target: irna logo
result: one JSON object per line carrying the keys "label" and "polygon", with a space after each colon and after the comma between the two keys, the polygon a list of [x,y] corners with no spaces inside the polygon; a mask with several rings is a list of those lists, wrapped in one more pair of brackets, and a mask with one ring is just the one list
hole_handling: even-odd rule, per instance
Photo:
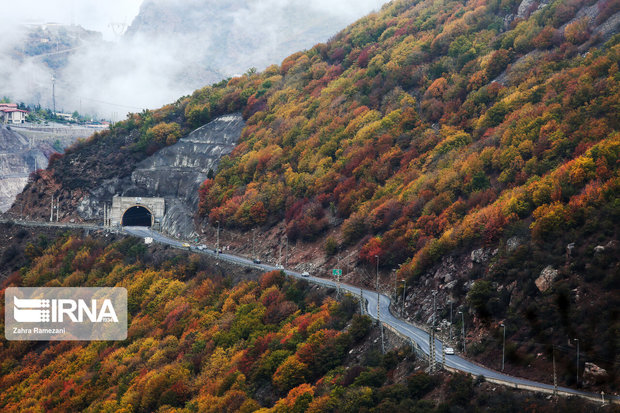
{"label": "irna logo", "polygon": [[90,322],[98,323],[105,322],[114,322],[118,323],[118,318],[110,299],[98,300],[92,299],[89,304],[85,300],[61,299],[21,299],[14,296],[14,321],[21,322],[39,323],[43,322],[62,323],[68,320],[81,323],[86,320]]}
{"label": "irna logo", "polygon": [[127,335],[127,292],[125,288],[36,288],[26,287],[20,288],[10,287],[5,290],[5,337],[9,340],[124,340]]}

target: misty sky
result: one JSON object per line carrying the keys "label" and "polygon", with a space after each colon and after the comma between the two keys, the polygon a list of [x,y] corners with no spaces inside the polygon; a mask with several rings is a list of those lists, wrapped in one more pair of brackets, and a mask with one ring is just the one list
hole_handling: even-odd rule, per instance
{"label": "misty sky", "polygon": [[[55,77],[55,100],[58,111],[71,112],[75,110],[94,117],[116,120],[123,119],[128,111],[136,112],[146,108],[155,109],[199,88],[245,71],[252,66],[261,70],[270,64],[279,64],[284,57],[327,39],[360,17],[380,8],[387,0],[238,0],[244,7],[222,8],[223,0],[155,0],[161,4],[172,5],[172,10],[184,10],[193,14],[192,6],[203,7],[198,11],[214,13],[203,18],[210,24],[198,24],[190,35],[168,30],[166,16],[162,16],[162,25],[153,32],[146,31],[134,36],[118,36],[110,26],[111,22],[131,25],[145,0],[23,0],[19,2],[4,2],[0,11],[0,95],[26,104],[52,108],[52,78]],[[107,42],[76,50],[62,69],[54,73],[39,59],[18,59],[11,50],[20,44],[19,30],[13,30],[16,24],[53,23],[80,25],[86,29],[101,32]]]}
{"label": "misty sky", "polygon": [[129,25],[138,12],[142,0],[24,0],[20,1],[11,1],[3,2],[0,18],[1,25],[7,22],[18,23],[48,23],[52,22],[68,24],[78,24],[87,29],[102,32],[107,40],[114,40],[114,34],[108,25],[112,23],[124,23]]}

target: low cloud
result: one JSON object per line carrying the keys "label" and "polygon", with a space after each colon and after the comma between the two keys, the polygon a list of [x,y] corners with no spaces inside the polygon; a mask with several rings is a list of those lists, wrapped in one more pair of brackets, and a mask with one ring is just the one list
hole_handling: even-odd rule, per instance
{"label": "low cloud", "polygon": [[[295,51],[311,47],[318,42],[325,41],[354,20],[381,7],[382,0],[341,0],[337,2],[320,0],[310,2],[298,0],[229,1],[219,0],[193,0],[180,5],[170,0],[147,0],[129,33],[118,42],[92,41],[73,51],[65,65],[56,72],[56,106],[58,110],[70,111],[77,110],[94,116],[122,120],[128,112],[136,112],[146,108],[157,108],[197,89],[226,77],[245,72],[250,67],[261,69],[282,59]],[[24,58],[19,55],[19,44],[25,34],[13,27],[0,40],[0,74],[4,80],[0,85],[1,93],[19,101],[52,108],[52,70],[39,58]],[[155,17],[161,21],[152,26],[151,21]],[[160,10],[172,10],[167,15]]]}

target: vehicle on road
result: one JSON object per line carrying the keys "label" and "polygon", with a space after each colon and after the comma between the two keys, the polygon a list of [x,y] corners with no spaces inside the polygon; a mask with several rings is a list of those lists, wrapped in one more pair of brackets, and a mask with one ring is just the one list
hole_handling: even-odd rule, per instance
{"label": "vehicle on road", "polygon": [[182,244],[182,247],[190,249],[191,247],[189,243],[186,242]]}
{"label": "vehicle on road", "polygon": [[308,277],[310,276],[309,272],[305,271],[300,275],[303,277]]}
{"label": "vehicle on road", "polygon": [[446,355],[454,355],[455,353],[455,352],[454,348],[450,347],[446,347],[444,351]]}
{"label": "vehicle on road", "polygon": [[202,244],[200,245],[198,245],[197,248],[198,250],[203,251],[207,248],[206,245]]}
{"label": "vehicle on road", "polygon": [[253,261],[255,264],[261,264],[261,260],[258,258],[254,258]]}

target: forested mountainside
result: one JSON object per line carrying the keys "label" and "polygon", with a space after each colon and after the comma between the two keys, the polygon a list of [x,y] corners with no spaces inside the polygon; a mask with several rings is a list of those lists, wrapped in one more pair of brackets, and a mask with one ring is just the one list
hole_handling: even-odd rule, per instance
{"label": "forested mountainside", "polygon": [[[399,267],[396,277],[407,279],[409,316],[428,321],[430,291],[438,288],[443,318],[447,318],[448,299],[465,315],[470,354],[485,359],[498,353],[499,322],[506,322],[510,341],[508,370],[525,374],[550,371],[552,350],[559,347],[560,381],[575,386],[574,339],[579,337],[586,359],[608,370],[599,383],[579,384],[617,388],[619,377],[620,278],[618,261],[620,120],[620,37],[618,31],[620,4],[616,1],[439,1],[395,1],[344,30],[328,42],[288,57],[281,64],[206,87],[160,110],[138,114],[68,151],[30,184],[21,200],[28,211],[54,184],[75,198],[107,177],[131,173],[132,160],[141,159],[219,115],[242,110],[247,123],[236,150],[221,161],[218,173],[201,187],[200,216],[239,231],[285,227],[289,241],[324,243],[326,257],[341,251],[355,252],[357,269],[380,267],[384,273]],[[351,271],[349,282],[367,282]]]}
{"label": "forested mountainside", "polygon": [[1,282],[0,290],[13,286],[120,286],[128,289],[129,330],[127,340],[102,342],[40,342],[0,341],[0,411],[187,412],[330,412],[390,411],[395,412],[498,411],[548,411],[555,406],[567,412],[612,411],[581,400],[560,400],[557,404],[542,395],[518,394],[469,377],[444,373],[431,376],[419,370],[421,365],[406,344],[383,355],[370,319],[355,313],[360,307],[350,296],[339,302],[302,280],[288,279],[280,271],[263,274],[257,281],[246,281],[233,285],[234,271],[225,270],[196,255],[178,254],[161,247],[148,248],[138,239],[110,239],[98,234],[88,238],[73,234],[32,234],[24,229],[1,225],[0,238],[14,242],[0,244],[0,267],[11,268],[17,255],[20,269]]}

